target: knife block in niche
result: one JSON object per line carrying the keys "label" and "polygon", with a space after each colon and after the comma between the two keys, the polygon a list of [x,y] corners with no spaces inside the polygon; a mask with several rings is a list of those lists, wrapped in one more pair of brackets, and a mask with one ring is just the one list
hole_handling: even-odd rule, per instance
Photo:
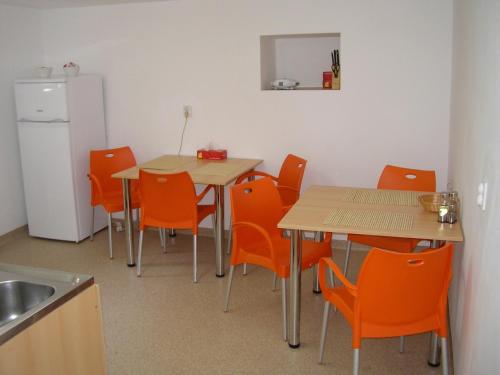
{"label": "knife block in niche", "polygon": [[341,72],[341,68],[340,70],[339,68],[338,73],[336,78],[335,74],[332,74],[332,85],[331,89],[334,90],[340,90],[340,86]]}

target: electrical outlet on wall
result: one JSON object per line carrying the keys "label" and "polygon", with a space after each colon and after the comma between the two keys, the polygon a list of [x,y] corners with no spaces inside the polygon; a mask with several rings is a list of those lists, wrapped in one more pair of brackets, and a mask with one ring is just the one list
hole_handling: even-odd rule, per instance
{"label": "electrical outlet on wall", "polygon": [[183,114],[185,118],[192,117],[192,109],[191,105],[184,105],[183,108]]}

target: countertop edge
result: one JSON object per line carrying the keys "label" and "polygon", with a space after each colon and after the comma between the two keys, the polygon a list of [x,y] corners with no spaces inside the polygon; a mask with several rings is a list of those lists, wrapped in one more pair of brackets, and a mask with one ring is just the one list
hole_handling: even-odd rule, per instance
{"label": "countertop edge", "polygon": [[68,301],[72,298],[79,294],[86,289],[94,285],[94,279],[92,275],[88,280],[86,280],[60,297],[55,300],[51,303],[41,309],[31,316],[20,322],[16,326],[0,335],[0,345],[2,345],[12,338],[26,329]]}

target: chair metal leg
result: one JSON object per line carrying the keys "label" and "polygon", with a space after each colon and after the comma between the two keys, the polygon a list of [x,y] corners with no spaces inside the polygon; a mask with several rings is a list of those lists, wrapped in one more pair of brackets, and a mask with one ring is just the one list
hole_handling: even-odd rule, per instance
{"label": "chair metal leg", "polygon": [[168,244],[167,239],[166,232],[165,228],[162,229],[163,245],[163,253],[167,253],[167,242]]}
{"label": "chair metal leg", "polygon": [[158,228],[158,231],[160,239],[160,244],[163,249],[164,246],[164,241],[163,232],[162,228]]}
{"label": "chair metal leg", "polygon": [[228,255],[231,253],[232,239],[232,218],[230,214],[229,219],[229,226],[227,243],[227,247],[226,252]]}
{"label": "chair metal leg", "polygon": [[281,285],[282,303],[282,315],[283,333],[283,337],[284,341],[287,341],[288,337],[288,332],[287,306],[287,294],[288,292],[287,287],[287,283],[285,278],[282,278],[281,281],[282,287]]}
{"label": "chair metal leg", "polygon": [[359,375],[359,348],[355,349],[353,349],[353,375]]}
{"label": "chair metal leg", "polygon": [[318,264],[315,264],[313,267],[313,293],[318,294],[322,293],[321,292],[321,289],[319,283],[319,279]]}
{"label": "chair metal leg", "polygon": [[112,238],[112,214],[110,213],[108,213],[108,243],[109,255],[110,259],[113,259],[113,255]]}
{"label": "chair metal leg", "polygon": [[92,206],[91,220],[90,233],[90,240],[93,241],[94,237],[94,222],[95,212],[95,208],[96,207]]}
{"label": "chair metal leg", "polygon": [[235,266],[231,265],[230,267],[229,274],[228,283],[226,292],[225,301],[224,312],[228,312],[229,305],[229,301],[232,283],[234,271]]}
{"label": "chair metal leg", "polygon": [[[332,269],[328,267],[328,271],[329,271],[327,275],[328,275],[328,279],[331,287],[334,287],[335,285],[335,279],[334,274]],[[332,253],[331,259],[333,260],[333,255]],[[335,308],[336,310],[336,307]]]}
{"label": "chair metal leg", "polygon": [[275,273],[273,273],[273,282],[272,291],[276,291],[277,283],[277,274]]}
{"label": "chair metal leg", "polygon": [[198,282],[197,271],[197,235],[193,235],[193,282],[196,283]]}
{"label": "chair metal leg", "polygon": [[399,351],[400,353],[404,353],[405,339],[405,337],[404,336],[400,336],[400,346]]}
{"label": "chair metal leg", "polygon": [[163,228],[158,228],[159,235],[160,239],[160,244],[162,248],[164,245],[164,239],[163,232]]}
{"label": "chair metal leg", "polygon": [[325,344],[327,332],[328,322],[330,307],[330,303],[327,301],[325,301],[322,326],[320,343],[319,360],[319,364],[323,363],[324,353]]}
{"label": "chair metal leg", "polygon": [[141,262],[142,258],[143,240],[143,230],[141,230],[139,234],[139,244],[138,248],[137,265],[137,277],[140,277],[141,275]]}
{"label": "chair metal leg", "polygon": [[347,272],[349,259],[352,245],[352,241],[348,241],[347,243],[345,259],[343,272],[345,277],[347,277]]}
{"label": "chair metal leg", "polygon": [[243,276],[246,276],[247,274],[247,263],[244,263],[243,266]]}
{"label": "chair metal leg", "polygon": [[448,351],[447,338],[445,337],[441,337],[441,356],[442,374],[444,375],[448,375],[449,371],[448,358]]}
{"label": "chair metal leg", "polygon": [[135,211],[135,216],[138,230],[139,230],[140,214],[140,208],[136,208]]}

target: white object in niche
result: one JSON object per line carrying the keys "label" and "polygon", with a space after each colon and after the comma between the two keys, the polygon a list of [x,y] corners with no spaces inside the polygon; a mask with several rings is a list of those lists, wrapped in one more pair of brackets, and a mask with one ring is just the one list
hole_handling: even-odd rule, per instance
{"label": "white object in niche", "polygon": [[282,90],[286,90],[295,89],[299,84],[299,82],[291,79],[284,78],[282,79],[278,79],[271,82],[271,86],[273,89]]}

